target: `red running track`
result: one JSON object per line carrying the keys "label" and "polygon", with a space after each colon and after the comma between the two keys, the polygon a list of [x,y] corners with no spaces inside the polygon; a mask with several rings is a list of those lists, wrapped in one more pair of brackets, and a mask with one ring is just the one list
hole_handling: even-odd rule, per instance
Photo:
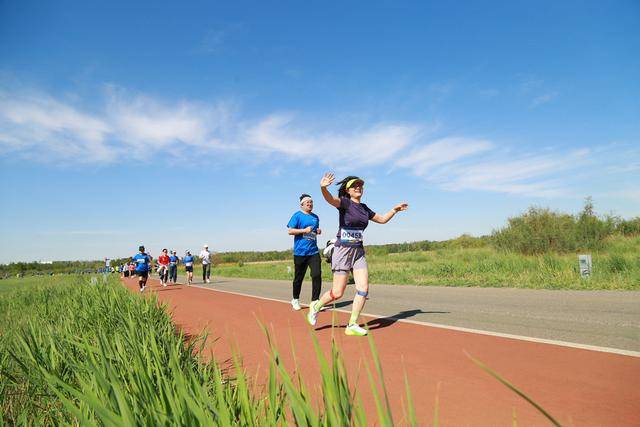
{"label": "red running track", "polygon": [[[361,321],[368,322],[382,365],[395,421],[404,424],[405,371],[409,380],[416,411],[420,424],[431,424],[437,397],[441,426],[511,426],[514,415],[520,426],[550,425],[548,421],[530,405],[474,364],[465,353],[483,362],[532,398],[564,425],[587,426],[640,426],[640,358],[635,357],[456,331],[390,320],[364,317]],[[187,333],[195,335],[207,330],[210,335],[208,348],[217,361],[223,363],[231,357],[233,347],[242,355],[244,367],[249,374],[256,373],[264,379],[268,362],[268,343],[258,321],[268,326],[277,343],[283,361],[290,370],[299,369],[308,385],[318,383],[318,364],[312,343],[311,330],[304,318],[307,311],[293,312],[289,304],[201,288],[180,285],[161,287],[153,280],[145,293],[156,292],[159,300],[169,306],[175,323]],[[359,337],[348,337],[343,334],[348,314],[328,310],[320,314],[315,330],[320,344],[327,353],[333,336],[341,349],[349,374],[351,385],[357,387],[362,396],[369,420],[377,420],[364,363],[372,367],[368,339]],[[137,292],[137,282],[125,278],[126,287]],[[291,352],[292,343],[296,353],[295,364]],[[334,315],[336,327],[330,327]]]}

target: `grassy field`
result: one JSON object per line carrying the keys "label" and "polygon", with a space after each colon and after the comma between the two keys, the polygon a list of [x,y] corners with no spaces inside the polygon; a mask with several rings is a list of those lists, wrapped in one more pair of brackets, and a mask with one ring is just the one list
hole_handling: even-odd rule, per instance
{"label": "grassy field", "polygon": [[[593,261],[593,276],[585,280],[580,277],[577,254],[564,254],[524,255],[519,253],[499,251],[490,245],[474,248],[445,248],[432,250],[385,254],[374,253],[367,255],[371,283],[446,286],[508,287],[542,289],[577,289],[640,290],[640,237],[611,236],[606,242],[604,249],[591,252]],[[214,273],[219,276],[292,280],[293,261],[279,262],[223,264],[215,267]],[[323,280],[331,281],[330,266],[323,262]]]}

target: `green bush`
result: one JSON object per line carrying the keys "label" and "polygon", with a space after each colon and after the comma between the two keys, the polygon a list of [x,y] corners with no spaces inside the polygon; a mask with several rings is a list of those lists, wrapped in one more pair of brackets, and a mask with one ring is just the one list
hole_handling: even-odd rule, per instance
{"label": "green bush", "polygon": [[527,212],[520,216],[509,218],[507,227],[493,233],[493,242],[497,249],[515,251],[529,255],[540,254],[552,251],[561,252],[576,250],[575,231],[575,220],[573,216],[552,211],[547,208],[530,207]]}
{"label": "green bush", "polygon": [[547,208],[530,207],[527,212],[519,216],[508,219],[508,224],[505,228],[495,231],[492,236],[494,245],[501,250],[514,251],[528,255],[544,254],[550,252],[565,253],[580,250],[597,250],[605,248],[607,238],[617,232],[628,235],[633,234],[636,226],[640,227],[640,220],[625,221],[609,215],[604,217],[597,216],[594,212],[591,198],[587,198],[581,212],[575,216],[553,211]]}
{"label": "green bush", "polygon": [[608,257],[607,264],[608,268],[611,273],[623,273],[630,269],[630,266],[626,259],[623,255],[619,254],[612,254]]}
{"label": "green bush", "polygon": [[640,235],[640,217],[636,217],[628,220],[619,220],[616,226],[616,232],[626,236],[633,236]]}

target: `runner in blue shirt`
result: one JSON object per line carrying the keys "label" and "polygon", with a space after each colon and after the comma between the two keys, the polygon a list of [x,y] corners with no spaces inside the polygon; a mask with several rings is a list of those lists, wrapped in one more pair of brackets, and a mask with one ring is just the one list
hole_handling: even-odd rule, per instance
{"label": "runner in blue shirt", "polygon": [[177,266],[179,262],[179,258],[176,254],[175,250],[171,252],[170,260],[169,273],[169,280],[173,282],[174,286],[176,284],[177,280]]}
{"label": "runner in blue shirt", "polygon": [[147,253],[146,255],[144,246],[139,246],[139,253],[135,255],[132,259],[134,264],[136,265],[135,269],[135,273],[138,277],[139,284],[140,288],[140,293],[144,291],[148,277],[150,268],[151,258]]}
{"label": "runner in blue shirt", "polygon": [[307,194],[300,195],[300,210],[294,213],[287,225],[288,229],[288,234],[294,236],[294,250],[293,248],[294,262],[293,297],[291,303],[294,310],[300,310],[299,298],[301,290],[302,283],[308,267],[310,266],[312,282],[312,303],[316,302],[320,297],[321,285],[321,261],[317,244],[317,235],[321,234],[321,230],[319,227],[319,218],[316,214],[312,213],[313,207],[313,199]]}
{"label": "runner in blue shirt", "polygon": [[185,266],[186,274],[187,272],[188,285],[191,285],[193,280],[193,272],[194,258],[191,253],[190,251],[186,251],[186,255],[183,257],[182,261]]}

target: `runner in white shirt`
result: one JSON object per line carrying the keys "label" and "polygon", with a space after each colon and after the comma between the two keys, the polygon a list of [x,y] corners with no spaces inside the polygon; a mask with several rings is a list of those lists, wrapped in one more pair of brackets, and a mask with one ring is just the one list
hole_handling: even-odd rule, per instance
{"label": "runner in white shirt", "polygon": [[201,258],[203,269],[203,282],[210,283],[211,263],[211,254],[208,249],[208,245],[205,244],[202,251],[200,252],[199,257]]}

